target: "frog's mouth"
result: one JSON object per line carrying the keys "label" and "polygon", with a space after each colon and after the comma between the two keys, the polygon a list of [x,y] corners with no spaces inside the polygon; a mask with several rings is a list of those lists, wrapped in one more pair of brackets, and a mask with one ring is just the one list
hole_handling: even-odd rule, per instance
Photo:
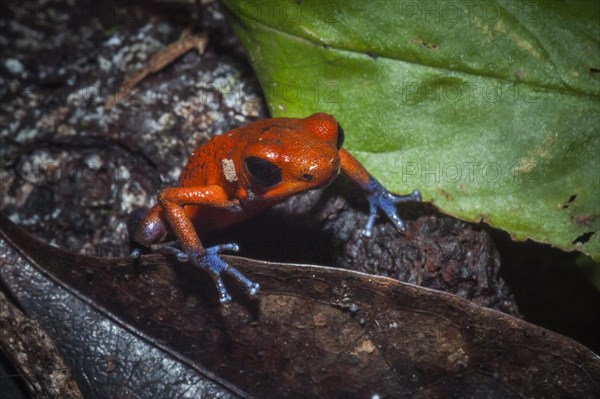
{"label": "frog's mouth", "polygon": [[282,184],[271,188],[267,191],[260,193],[256,192],[254,201],[281,201],[306,191],[312,190],[320,188],[329,183],[329,181],[316,185],[308,187],[303,182]]}
{"label": "frog's mouth", "polygon": [[324,188],[332,184],[336,179],[339,176],[340,170],[338,166],[338,171],[334,174],[328,179],[308,189],[312,191]]}

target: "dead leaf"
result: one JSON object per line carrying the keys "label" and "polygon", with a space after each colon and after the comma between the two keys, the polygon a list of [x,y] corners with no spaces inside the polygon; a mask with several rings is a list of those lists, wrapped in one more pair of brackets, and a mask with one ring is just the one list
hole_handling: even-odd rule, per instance
{"label": "dead leaf", "polygon": [[203,272],[178,263],[175,259],[156,255],[144,256],[139,260],[87,257],[68,253],[35,240],[2,215],[0,219],[2,236],[44,273],[90,303],[100,312],[206,375],[215,375],[245,391],[249,396],[266,397],[430,397],[467,396],[497,398],[517,397],[591,397],[600,395],[600,357],[581,345],[570,339],[502,313],[475,305],[454,295],[402,283],[392,279],[325,267],[268,263],[233,257],[224,257],[229,263],[262,285],[256,301],[249,298],[230,280],[225,281],[235,297],[233,304],[227,307],[220,306],[211,279]]}

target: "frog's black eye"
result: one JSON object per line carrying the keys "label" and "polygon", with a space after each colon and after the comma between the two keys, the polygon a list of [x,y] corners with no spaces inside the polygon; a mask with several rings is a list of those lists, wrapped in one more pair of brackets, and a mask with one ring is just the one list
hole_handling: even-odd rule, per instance
{"label": "frog's black eye", "polygon": [[245,167],[254,183],[258,184],[266,188],[274,186],[282,181],[281,169],[272,163],[264,159],[257,157],[251,157],[244,158]]}
{"label": "frog's black eye", "polygon": [[342,128],[338,123],[337,127],[338,127],[337,137],[337,141],[336,146],[338,150],[341,149],[342,145],[343,145],[345,136],[344,137],[344,132]]}

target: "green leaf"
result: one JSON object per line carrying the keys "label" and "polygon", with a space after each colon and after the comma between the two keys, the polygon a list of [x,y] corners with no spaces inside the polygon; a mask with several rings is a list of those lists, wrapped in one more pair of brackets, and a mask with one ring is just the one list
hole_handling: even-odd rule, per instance
{"label": "green leaf", "polygon": [[230,19],[250,56],[273,116],[306,116],[317,111],[332,113],[346,130],[346,147],[390,190],[403,194],[415,188],[444,212],[469,221],[484,221],[509,232],[515,240],[530,238],[569,250],[579,250],[600,259],[600,127],[600,12],[598,2],[553,1],[525,2],[495,0],[486,2],[460,1],[280,1],[224,0]]}

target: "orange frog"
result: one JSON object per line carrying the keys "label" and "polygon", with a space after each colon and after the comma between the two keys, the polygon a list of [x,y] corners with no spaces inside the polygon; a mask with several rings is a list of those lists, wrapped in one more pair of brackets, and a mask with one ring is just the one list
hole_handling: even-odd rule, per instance
{"label": "orange frog", "polygon": [[[344,137],[343,129],[330,114],[316,113],[304,119],[294,118],[275,118],[258,121],[232,130],[214,138],[194,150],[179,179],[178,187],[164,189],[158,195],[157,205],[150,209],[139,209],[130,216],[128,230],[132,240],[146,248],[161,243],[172,232],[182,249],[165,244],[160,246],[162,250],[176,254],[180,261],[188,262],[210,273],[218,288],[221,304],[232,300],[220,277],[221,272],[227,273],[244,286],[252,296],[260,289],[258,284],[251,281],[221,259],[218,254],[224,250],[238,251],[236,243],[204,248],[195,229],[202,232],[223,228],[254,215],[258,212],[303,191],[323,187],[335,179],[340,170],[358,184],[366,193],[370,207],[370,215],[363,231],[363,236],[370,237],[378,208],[383,211],[399,231],[405,231],[404,223],[396,213],[395,204],[407,201],[421,201],[420,193],[416,190],[406,196],[397,196],[390,193],[349,153],[342,148]],[[135,248],[131,256],[138,257],[141,251]]]}

